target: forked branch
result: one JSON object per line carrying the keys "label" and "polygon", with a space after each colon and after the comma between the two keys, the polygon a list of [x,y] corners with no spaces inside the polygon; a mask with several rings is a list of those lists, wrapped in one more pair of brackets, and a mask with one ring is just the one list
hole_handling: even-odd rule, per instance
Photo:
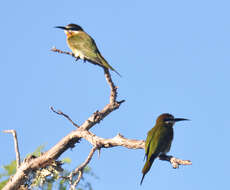
{"label": "forked branch", "polygon": [[[77,185],[80,181],[83,175],[83,171],[84,169],[88,164],[91,160],[93,156],[94,153],[98,148],[94,146],[91,150],[88,156],[84,162],[72,172],[70,174],[68,177],[69,177],[71,185],[70,189],[73,190],[75,189]],[[76,181],[73,182],[73,176],[75,176],[78,172],[78,177]]]}

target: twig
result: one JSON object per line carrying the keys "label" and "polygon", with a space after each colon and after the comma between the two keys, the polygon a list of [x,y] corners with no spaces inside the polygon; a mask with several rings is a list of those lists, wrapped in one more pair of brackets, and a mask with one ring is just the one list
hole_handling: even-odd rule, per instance
{"label": "twig", "polygon": [[5,130],[2,132],[7,133],[12,133],[14,140],[14,144],[16,156],[17,170],[19,168],[20,164],[20,156],[18,144],[17,134],[15,130]]}
{"label": "twig", "polygon": [[172,166],[174,169],[179,168],[179,165],[192,165],[192,162],[189,160],[183,160],[176,158],[172,156],[166,155],[161,155],[160,154],[159,159],[165,161],[169,161],[172,165]]}
{"label": "twig", "polygon": [[[62,51],[62,50],[55,48],[57,47],[53,47],[52,46],[51,51],[63,54],[70,55],[75,58],[76,58],[76,62],[79,58],[80,57],[76,57],[74,54],[74,53],[66,51]],[[84,61],[89,61],[91,63],[95,65],[97,65],[103,68],[103,66],[92,61],[86,58],[82,61],[86,62]]]}
{"label": "twig", "polygon": [[56,47],[52,47],[51,50],[51,51],[64,54],[70,55],[74,57],[75,57],[74,53],[66,51],[63,51],[59,49],[56,49]]}
{"label": "twig", "polygon": [[106,79],[108,84],[109,84],[111,91],[110,99],[110,103],[116,104],[115,103],[117,96],[117,88],[114,84],[112,80],[111,76],[108,69],[106,68],[104,68],[104,72],[105,76]]}
{"label": "twig", "polygon": [[75,183],[71,185],[70,188],[71,190],[75,190],[76,187],[80,181],[83,175],[83,171],[81,170],[77,173],[79,173],[77,180],[74,182]]}
{"label": "twig", "polygon": [[83,171],[84,169],[91,160],[94,153],[97,149],[97,148],[95,145],[91,150],[88,156],[84,162],[72,172],[70,173],[69,177],[71,184],[72,182],[73,176],[75,176],[78,172],[79,174],[77,179],[71,186],[71,190],[74,190],[82,177]]}
{"label": "twig", "polygon": [[68,119],[75,127],[79,128],[79,126],[74,122],[72,120],[67,114],[65,114],[61,111],[56,111],[51,105],[50,109],[55,113],[59,115],[61,115]]}

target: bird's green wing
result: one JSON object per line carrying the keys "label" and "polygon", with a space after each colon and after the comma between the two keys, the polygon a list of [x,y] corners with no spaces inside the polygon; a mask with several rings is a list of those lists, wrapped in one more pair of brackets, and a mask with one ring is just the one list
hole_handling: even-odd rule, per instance
{"label": "bird's green wing", "polygon": [[148,133],[147,139],[146,140],[145,149],[145,153],[147,157],[148,160],[149,158],[150,160],[151,156],[157,157],[161,152],[163,152],[168,149],[169,145],[170,146],[173,134],[171,133],[173,133],[171,129],[169,129],[162,127],[153,127]]}
{"label": "bird's green wing", "polygon": [[149,156],[147,156],[151,154],[150,151],[151,149],[152,151],[151,145],[153,141],[154,143],[154,139],[156,132],[157,127],[156,129],[155,127],[153,128],[148,132],[145,144],[145,154],[147,158],[147,160]]}
{"label": "bird's green wing", "polygon": [[68,38],[68,43],[71,49],[75,49],[82,52],[85,58],[89,60],[101,65],[101,61],[99,57],[97,55],[99,51],[94,41],[89,35],[84,32],[80,32],[76,35],[74,35]]}
{"label": "bird's green wing", "polygon": [[[160,153],[166,153],[164,152],[170,151],[169,150],[173,136],[173,130],[172,128],[160,127],[161,128],[156,128],[154,135],[149,144],[149,154],[147,155],[155,155],[156,158]],[[150,159],[150,157],[147,158]]]}
{"label": "bird's green wing", "polygon": [[145,144],[145,152],[146,158],[147,156],[146,162],[142,170],[143,175],[141,181],[141,185],[146,174],[150,169],[156,157],[158,157],[160,153],[165,153],[170,147],[173,136],[173,130],[170,126],[170,128],[159,125],[157,125],[148,132]]}
{"label": "bird's green wing", "polygon": [[154,143],[156,139],[157,128],[155,127],[153,128],[148,132],[145,144],[145,151],[146,161],[144,166],[142,170],[143,175],[140,183],[141,185],[146,174],[150,169],[154,160],[154,159],[159,155],[154,153],[156,152],[152,151],[157,148],[152,146],[155,146]]}

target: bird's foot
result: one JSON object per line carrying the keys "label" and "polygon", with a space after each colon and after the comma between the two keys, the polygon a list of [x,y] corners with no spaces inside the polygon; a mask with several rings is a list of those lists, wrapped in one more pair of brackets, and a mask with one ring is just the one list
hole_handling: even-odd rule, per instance
{"label": "bird's foot", "polygon": [[74,60],[77,62],[80,58],[78,57]]}

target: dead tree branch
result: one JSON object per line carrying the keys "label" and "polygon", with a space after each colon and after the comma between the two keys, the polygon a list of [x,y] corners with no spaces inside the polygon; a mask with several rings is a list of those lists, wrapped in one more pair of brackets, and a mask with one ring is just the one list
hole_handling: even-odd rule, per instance
{"label": "dead tree branch", "polygon": [[70,55],[76,58],[74,54],[75,53],[59,50],[61,49],[56,49],[56,47],[52,47],[51,50],[51,51],[59,53],[64,54]]}
{"label": "dead tree branch", "polygon": [[65,114],[61,111],[56,111],[51,105],[50,109],[55,113],[59,115],[61,115],[68,119],[74,126],[78,128],[79,126],[74,122],[73,121],[69,116]]}
{"label": "dead tree branch", "polygon": [[[93,147],[90,152],[88,156],[84,162],[72,172],[70,173],[69,177],[71,184],[71,185],[70,189],[73,190],[75,189],[77,185],[80,181],[83,175],[83,171],[84,169],[91,160],[95,151],[99,148],[96,147]],[[79,174],[77,179],[72,185],[73,176],[75,176],[78,172]]]}
{"label": "dead tree branch", "polygon": [[14,140],[14,146],[16,155],[16,159],[17,169],[19,168],[20,164],[20,156],[18,144],[17,134],[15,130],[5,130],[2,132],[7,133],[12,133]]}
{"label": "dead tree branch", "polygon": [[193,163],[189,160],[183,160],[176,158],[172,156],[166,155],[161,155],[160,154],[159,159],[165,161],[169,161],[174,169],[179,168],[179,165],[190,165]]}

